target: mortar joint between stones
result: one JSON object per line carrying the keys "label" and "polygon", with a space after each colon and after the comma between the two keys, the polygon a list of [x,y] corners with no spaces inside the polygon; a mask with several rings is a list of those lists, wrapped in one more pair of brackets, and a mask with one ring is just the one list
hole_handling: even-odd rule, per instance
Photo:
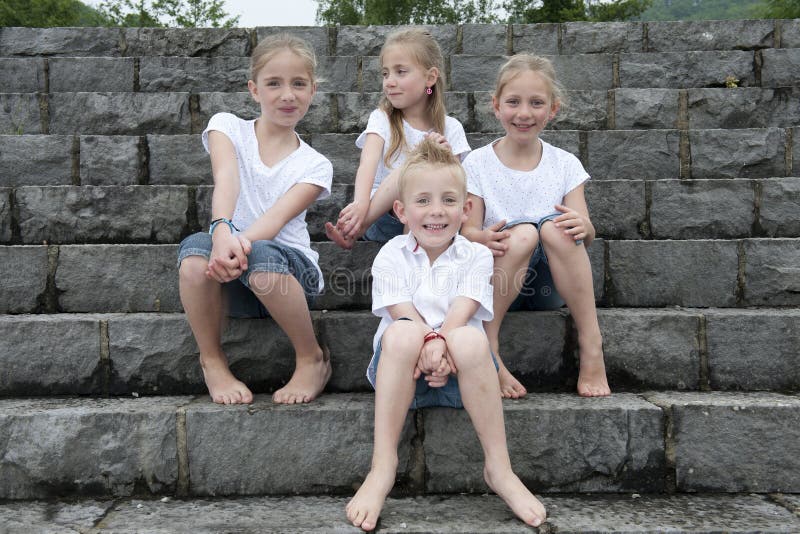
{"label": "mortar joint between stones", "polygon": [[710,374],[710,365],[707,335],[707,319],[705,315],[701,315],[698,319],[698,329],[697,336],[699,359],[699,387],[701,391],[711,391]]}

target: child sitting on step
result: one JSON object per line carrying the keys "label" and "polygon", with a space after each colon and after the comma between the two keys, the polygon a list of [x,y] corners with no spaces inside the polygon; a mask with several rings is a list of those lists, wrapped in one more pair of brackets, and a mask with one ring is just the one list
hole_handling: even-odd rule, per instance
{"label": "child sitting on step", "polygon": [[244,120],[226,112],[214,115],[202,135],[203,142],[210,155],[213,175],[212,220],[208,231],[191,235],[181,242],[178,258],[181,300],[200,352],[200,364],[212,401],[225,404],[252,403],[253,393],[231,373],[221,345],[221,330],[226,310],[230,316],[272,317],[287,335],[296,353],[295,372],[287,384],[273,394],[273,402],[288,404],[309,402],[322,392],[332,372],[329,359],[316,340],[307,304],[324,288],[316,251],[312,250],[305,220],[306,209],[315,201],[330,195],[332,164],[303,141],[294,130],[308,110],[316,90],[314,52],[304,40],[288,35],[277,35],[265,39],[253,50],[248,88],[253,99],[260,105],[260,116],[254,120]]}
{"label": "child sitting on step", "polygon": [[346,509],[348,520],[365,531],[374,530],[386,497],[394,484],[398,462],[398,442],[409,408],[440,406],[467,409],[485,454],[484,478],[491,489],[502,497],[516,515],[529,525],[538,526],[545,520],[545,510],[512,470],[507,448],[499,381],[482,322],[492,318],[492,254],[485,246],[471,242],[457,234],[469,211],[464,172],[457,159],[448,148],[428,139],[421,142],[398,172],[399,198],[393,203],[400,222],[409,227],[409,233],[395,237],[380,249],[373,263],[373,312],[382,319],[374,339],[374,354],[367,371],[368,378],[375,389],[374,447],[370,473]]}
{"label": "child sitting on step", "polygon": [[473,208],[463,231],[464,237],[488,246],[494,254],[494,273],[492,279],[494,290],[494,318],[484,323],[491,347],[498,360],[501,390],[504,397],[518,398],[526,394],[525,387],[509,372],[499,356],[499,331],[507,311],[523,309],[555,309],[566,303],[578,331],[580,366],[577,389],[580,396],[605,396],[611,393],[605,373],[601,335],[596,312],[590,263],[586,249],[595,235],[584,196],[584,182],[590,178],[576,157],[541,140],[539,134],[559,110],[563,97],[550,60],[527,54],[519,54],[510,58],[500,69],[492,102],[494,112],[507,135],[469,154],[464,163]]}
{"label": "child sitting on step", "polygon": [[397,198],[396,171],[406,158],[407,152],[423,139],[429,137],[447,146],[463,158],[470,150],[463,127],[457,119],[446,115],[444,100],[444,61],[440,47],[427,30],[416,28],[399,30],[389,35],[380,53],[383,82],[383,93],[379,107],[370,114],[366,128],[356,141],[356,145],[363,150],[355,180],[354,200],[340,212],[336,225],[326,222],[326,233],[329,238],[343,248],[350,249],[359,237],[383,243],[404,232],[404,226],[392,211],[393,202]]}

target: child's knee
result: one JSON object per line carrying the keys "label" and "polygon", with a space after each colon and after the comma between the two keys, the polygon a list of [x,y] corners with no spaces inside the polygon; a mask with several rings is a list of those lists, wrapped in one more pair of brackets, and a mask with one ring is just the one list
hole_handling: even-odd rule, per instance
{"label": "child's knee", "polygon": [[424,334],[419,325],[412,321],[399,320],[392,323],[384,332],[382,338],[381,343],[383,351],[392,353],[395,357],[406,356],[416,361],[419,355],[421,349]]}
{"label": "child's knee", "polygon": [[181,261],[179,269],[179,277],[182,282],[192,284],[205,283],[207,280],[206,273],[208,266],[208,260],[202,256],[188,256]]}
{"label": "child's knee", "polygon": [[539,232],[533,224],[520,224],[509,229],[510,235],[508,239],[509,251],[513,253],[516,252],[523,254],[530,255],[534,250],[538,244],[539,240]]}
{"label": "child's knee", "polygon": [[447,336],[447,347],[458,368],[476,365],[484,360],[489,361],[490,348],[487,336],[477,328],[470,326],[465,326],[453,330]]}
{"label": "child's knee", "polygon": [[560,228],[556,227],[554,221],[546,221],[541,227],[539,232],[543,245],[547,248],[568,249],[568,247],[575,248],[575,241],[570,235],[565,233]]}

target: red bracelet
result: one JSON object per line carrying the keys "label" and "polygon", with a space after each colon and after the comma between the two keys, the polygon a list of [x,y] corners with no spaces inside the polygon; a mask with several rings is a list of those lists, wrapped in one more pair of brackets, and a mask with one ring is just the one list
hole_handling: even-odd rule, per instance
{"label": "red bracelet", "polygon": [[446,342],[446,340],[444,336],[438,332],[436,331],[432,331],[430,332],[424,336],[423,341],[423,345],[428,342],[435,339],[440,339]]}

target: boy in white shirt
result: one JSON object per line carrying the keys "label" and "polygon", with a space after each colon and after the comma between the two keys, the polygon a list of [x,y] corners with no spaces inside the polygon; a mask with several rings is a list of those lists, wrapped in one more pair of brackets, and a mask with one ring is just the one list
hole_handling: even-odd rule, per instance
{"label": "boy in white shirt", "polygon": [[400,434],[409,408],[444,406],[467,409],[485,453],[484,477],[489,487],[505,500],[514,513],[527,524],[538,527],[545,519],[545,509],[512,471],[508,454],[497,370],[482,323],[492,317],[492,254],[485,246],[471,242],[457,234],[469,211],[464,171],[451,150],[426,139],[417,146],[401,169],[398,182],[399,199],[395,201],[394,210],[409,230],[408,234],[395,237],[380,250],[373,264],[373,313],[383,317],[373,343],[375,351],[366,375],[376,390],[374,449],[370,473],[346,509],[349,521],[367,531],[374,530],[386,497],[394,484],[398,462],[397,450]]}

